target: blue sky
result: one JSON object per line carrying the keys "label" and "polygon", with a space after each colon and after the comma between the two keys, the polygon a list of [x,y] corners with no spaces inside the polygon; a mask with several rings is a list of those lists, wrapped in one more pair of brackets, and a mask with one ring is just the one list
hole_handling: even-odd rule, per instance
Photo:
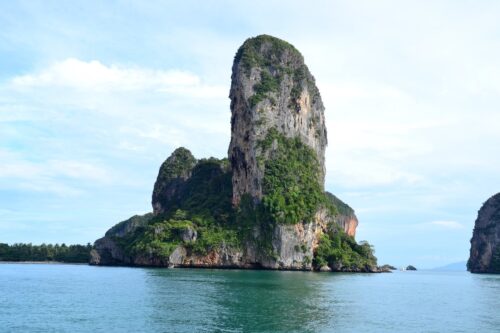
{"label": "blue sky", "polygon": [[151,192],[160,164],[178,145],[188,147],[196,157],[226,156],[230,135],[229,89],[232,59],[244,39],[264,33],[287,40],[300,50],[316,80],[325,104],[329,137],[326,188],[354,207],[360,221],[357,238],[374,243],[380,263],[431,267],[467,259],[474,219],[483,201],[500,190],[500,3],[496,1],[295,1],[181,1],[86,1],[4,1],[0,6],[0,196],[0,242],[55,242],[78,243],[92,242],[114,224],[132,215],[150,211]]}

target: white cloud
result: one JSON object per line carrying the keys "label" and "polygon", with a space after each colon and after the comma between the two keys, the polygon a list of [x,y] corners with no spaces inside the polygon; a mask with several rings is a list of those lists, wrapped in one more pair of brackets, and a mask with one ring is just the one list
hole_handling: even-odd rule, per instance
{"label": "white cloud", "polygon": [[432,229],[451,230],[460,230],[465,228],[465,226],[460,223],[456,221],[450,220],[438,220],[434,221],[421,223],[414,225],[419,229]]}
{"label": "white cloud", "polygon": [[31,192],[49,193],[57,195],[63,197],[72,197],[82,195],[83,191],[79,189],[65,184],[59,181],[51,179],[37,179],[28,181],[22,181],[16,184],[15,188],[18,189]]}
{"label": "white cloud", "polygon": [[96,181],[104,183],[109,181],[112,176],[104,167],[100,167],[89,163],[79,161],[67,160],[51,160],[38,163],[21,159],[14,160],[10,159],[7,163],[0,165],[0,178],[7,179],[21,179],[32,180],[38,178],[66,177],[81,180],[81,181],[88,180]]}
{"label": "white cloud", "polygon": [[343,100],[354,99],[354,100],[375,98],[378,99],[382,98],[385,99],[389,98],[392,102],[396,99],[403,101],[412,101],[413,97],[399,88],[380,82],[375,82],[365,81],[361,82],[349,81],[337,81],[332,83],[326,82],[317,82],[323,92],[325,92],[334,103],[337,101]]}
{"label": "white cloud", "polygon": [[346,155],[342,160],[338,159],[332,162],[328,162],[327,167],[330,174],[326,176],[334,183],[349,188],[384,186],[397,184],[402,185],[414,185],[422,181],[424,177],[418,174],[403,170],[405,168],[394,164],[392,166],[390,161],[385,161],[368,154],[366,156]]}
{"label": "white cloud", "polygon": [[[96,60],[87,62],[74,58],[69,58],[37,71],[23,75],[16,76],[5,82],[0,93],[0,123],[5,122],[4,129],[15,132],[15,122],[19,120],[30,122],[55,130],[60,143],[62,137],[72,136],[73,131],[82,132],[84,140],[95,140],[111,149],[147,154],[160,154],[168,156],[169,150],[181,145],[188,147],[208,147],[210,154],[225,152],[230,131],[228,126],[229,116],[228,85],[207,82],[191,72],[174,69],[170,70],[162,70],[136,66],[108,65]],[[193,142],[193,136],[211,135],[210,142]],[[14,134],[24,139],[28,138],[24,128]],[[73,156],[69,159],[78,160],[79,156]],[[95,146],[86,146],[93,150]],[[59,159],[53,155],[51,159]],[[48,145],[43,147],[49,149]]]}
{"label": "white cloud", "polygon": [[[179,70],[161,70],[135,66],[107,65],[99,61],[84,61],[74,58],[68,58],[40,70],[12,77],[0,86],[0,139],[5,138],[5,145],[0,145],[0,160],[7,162],[0,165],[0,189],[7,191],[20,191],[24,193],[46,193],[59,197],[88,195],[98,187],[100,192],[122,186],[140,187],[153,181],[154,174],[161,163],[175,147],[184,146],[204,157],[203,148],[216,157],[225,152],[227,146],[229,111],[227,94],[229,87],[215,84],[209,84],[193,73]],[[8,143],[13,142],[27,149],[18,151]],[[209,142],[193,138],[211,136]],[[135,168],[141,168],[145,172],[138,173]],[[141,188],[146,193],[150,190]],[[131,157],[133,162],[127,163]]]}
{"label": "white cloud", "polygon": [[12,85],[16,88],[63,87],[86,91],[102,92],[119,91],[133,91],[144,90],[165,92],[171,94],[204,98],[219,98],[227,96],[227,88],[215,85],[208,85],[202,82],[198,76],[189,72],[178,70],[154,70],[145,68],[114,65],[107,66],[97,60],[85,61],[74,58],[69,58],[62,61],[54,63],[47,68],[34,73],[14,77],[11,81]]}
{"label": "white cloud", "polygon": [[463,225],[455,221],[433,221],[429,223],[431,224],[431,225],[440,227],[446,229],[463,229],[464,227]]}
{"label": "white cloud", "polygon": [[77,179],[83,181],[94,181],[102,183],[108,183],[113,177],[111,173],[104,167],[81,161],[67,160],[50,160],[44,169],[47,174],[59,177],[67,177]]}
{"label": "white cloud", "polygon": [[18,154],[5,150],[0,150],[0,159],[7,162],[0,165],[0,188],[13,188],[27,191],[53,193],[59,195],[68,196],[73,196],[81,194],[82,190],[72,184],[68,184],[68,179],[77,183],[84,184],[89,181],[103,185],[112,183],[115,178],[111,172],[106,167],[82,161],[72,160],[63,160],[55,159],[37,162],[29,160]]}
{"label": "white cloud", "polygon": [[[128,126],[125,126],[119,129],[120,132],[128,136],[132,135],[137,137],[143,140],[147,139],[156,141],[163,144],[168,144],[176,146],[180,144],[186,140],[186,135],[185,131],[180,130],[172,126],[165,126],[161,124],[154,124],[149,124],[144,128]],[[129,147],[135,147],[129,143],[123,148],[128,149],[132,149]]]}

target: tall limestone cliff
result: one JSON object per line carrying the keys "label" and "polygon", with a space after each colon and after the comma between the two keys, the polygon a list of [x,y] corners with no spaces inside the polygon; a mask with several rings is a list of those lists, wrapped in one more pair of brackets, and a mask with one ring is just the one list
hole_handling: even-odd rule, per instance
{"label": "tall limestone cliff", "polygon": [[153,213],[123,221],[108,231],[104,237],[96,241],[91,263],[191,267],[233,267],[300,270],[377,271],[376,260],[368,243],[355,243],[354,236],[358,221],[352,209],[333,195],[324,191],[325,166],[324,159],[327,142],[323,103],[313,77],[304,63],[303,57],[291,44],[270,36],[263,35],[247,40],[239,49],[234,59],[230,94],[232,115],[231,122],[231,141],[228,151],[229,158],[220,160],[213,158],[196,160],[186,148],[178,148],[161,166],[152,196]]}
{"label": "tall limestone cliff", "polygon": [[236,55],[232,70],[232,81],[230,93],[232,115],[231,124],[231,142],[229,148],[229,154],[233,169],[233,203],[238,204],[242,195],[246,193],[259,200],[263,194],[262,184],[264,173],[264,166],[258,159],[269,159],[274,149],[266,151],[259,145],[269,134],[272,129],[288,138],[299,138],[301,142],[314,150],[319,166],[318,176],[321,186],[323,186],[325,170],[324,165],[325,150],[327,143],[327,133],[325,124],[323,103],[313,77],[304,63],[302,55],[291,45],[286,42],[269,36],[265,35],[249,39],[241,46]]}
{"label": "tall limestone cliff", "polygon": [[466,267],[473,273],[500,273],[500,192],[487,200],[479,210],[475,225],[471,242],[470,257]]}

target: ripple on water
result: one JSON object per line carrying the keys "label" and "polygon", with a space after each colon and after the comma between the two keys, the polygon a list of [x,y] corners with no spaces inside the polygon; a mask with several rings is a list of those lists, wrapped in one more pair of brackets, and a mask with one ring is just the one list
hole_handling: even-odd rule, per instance
{"label": "ripple on water", "polygon": [[267,332],[492,332],[500,327],[499,307],[500,276],[488,275],[474,275],[463,272],[397,272],[390,274],[358,274],[225,270],[167,269],[151,269],[70,265],[2,264],[0,268],[0,332]]}

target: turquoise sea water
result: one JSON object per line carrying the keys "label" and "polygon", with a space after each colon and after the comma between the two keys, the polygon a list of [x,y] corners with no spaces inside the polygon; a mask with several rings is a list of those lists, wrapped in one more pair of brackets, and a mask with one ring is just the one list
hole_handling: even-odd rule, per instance
{"label": "turquoise sea water", "polygon": [[386,274],[353,274],[227,270],[153,269],[110,267],[94,267],[82,265],[26,264],[0,264],[0,332],[266,332],[500,332],[500,275],[474,275],[464,272],[441,272],[423,271]]}

